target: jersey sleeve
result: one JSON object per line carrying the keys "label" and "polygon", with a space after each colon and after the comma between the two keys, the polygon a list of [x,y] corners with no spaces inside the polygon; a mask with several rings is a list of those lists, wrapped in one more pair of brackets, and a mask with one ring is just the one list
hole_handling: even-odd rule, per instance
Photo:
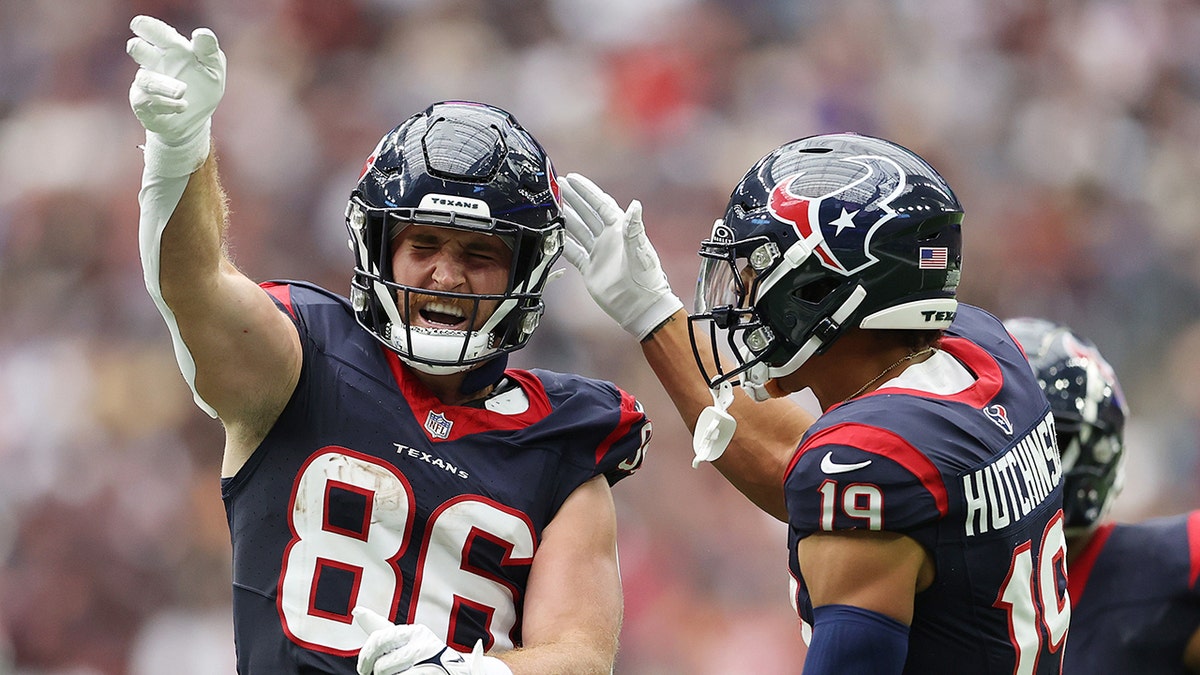
{"label": "jersey sleeve", "polygon": [[[307,282],[286,280],[275,280],[260,283],[260,287],[272,298],[279,310],[291,319],[304,343],[312,342],[314,347],[323,348],[327,345],[339,345],[360,339],[361,328],[355,320],[347,300],[323,288]],[[350,317],[349,322],[343,319]]]}
{"label": "jersey sleeve", "polygon": [[268,281],[258,284],[270,296],[275,303],[276,307],[292,321],[303,340],[308,337],[308,329],[304,310],[307,303],[311,301],[312,290],[290,281]]}
{"label": "jersey sleeve", "polygon": [[562,447],[565,461],[585,473],[584,481],[601,474],[612,485],[634,473],[642,465],[652,432],[651,423],[642,406],[635,397],[610,382],[574,375],[538,370],[533,372],[542,384],[553,411],[537,431],[540,437]]}
{"label": "jersey sleeve", "polygon": [[630,394],[617,388],[620,399],[616,424],[612,430],[596,448],[595,456],[597,472],[605,475],[610,486],[634,473],[642,464],[652,433],[652,425],[641,404]]}
{"label": "jersey sleeve", "polygon": [[890,531],[907,534],[928,545],[924,532],[948,513],[948,494],[939,470],[921,451],[895,432],[859,423],[843,423],[821,430],[803,442],[785,479],[785,495],[792,525],[801,538],[818,531],[828,532],[847,530]]}

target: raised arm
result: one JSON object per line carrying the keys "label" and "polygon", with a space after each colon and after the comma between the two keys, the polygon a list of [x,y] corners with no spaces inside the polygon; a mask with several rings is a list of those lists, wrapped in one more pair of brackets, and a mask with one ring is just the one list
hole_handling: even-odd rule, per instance
{"label": "raised arm", "polygon": [[[759,508],[782,521],[788,520],[782,489],[785,471],[804,433],[813,422],[813,416],[797,404],[785,398],[756,402],[736,387],[733,402],[728,411],[738,423],[728,449],[712,463],[730,483]],[[696,422],[702,411],[713,404],[712,394],[699,374],[693,354],[687,326],[687,313],[681,309],[669,317],[641,343],[644,356],[673,402],[690,432],[695,433]],[[711,360],[713,356],[706,344],[699,347],[704,358]]]}
{"label": "raised arm", "polygon": [[[579,270],[593,299],[613,319],[641,342],[643,353],[690,431],[694,433],[698,416],[713,403],[713,397],[695,362],[683,304],[671,289],[654,248],[645,233],[640,202],[634,201],[623,211],[615,200],[583,176],[571,174],[560,179],[568,240],[563,255]],[[812,415],[786,397],[758,403],[736,388],[729,412],[738,423],[727,450],[712,463],[726,479],[759,508],[781,520],[787,520],[783,494],[784,473],[805,430],[813,423]],[[702,358],[713,359],[710,347],[700,345]]]}
{"label": "raised arm", "polygon": [[225,59],[211,30],[198,28],[189,40],[161,20],[139,15],[129,24],[136,36],[127,42],[127,52],[140,66],[130,89],[130,106],[147,131],[140,203],[139,242],[147,289],[170,329],[179,365],[201,409],[220,418],[228,430],[224,474],[232,476],[265,434],[286,403],[299,376],[301,359],[297,331],[258,285],[238,271],[225,253],[226,204],[211,146],[211,118],[224,91]]}

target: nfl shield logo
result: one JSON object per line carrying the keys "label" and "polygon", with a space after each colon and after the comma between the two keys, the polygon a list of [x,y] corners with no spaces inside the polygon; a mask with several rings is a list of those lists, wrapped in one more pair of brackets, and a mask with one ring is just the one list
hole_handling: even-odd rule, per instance
{"label": "nfl shield logo", "polygon": [[430,411],[425,422],[424,427],[433,438],[444,439],[448,439],[453,422],[447,419],[445,415],[441,413]]}

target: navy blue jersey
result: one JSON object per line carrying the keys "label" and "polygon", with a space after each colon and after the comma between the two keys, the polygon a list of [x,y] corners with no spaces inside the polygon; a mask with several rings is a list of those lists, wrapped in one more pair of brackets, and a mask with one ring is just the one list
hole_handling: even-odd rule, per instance
{"label": "navy blue jersey", "polygon": [[901,533],[921,543],[937,566],[933,586],[916,595],[904,672],[921,675],[1059,673],[1069,619],[1062,513],[1062,471],[1048,404],[1022,352],[997,319],[977,308],[961,305],[957,316],[938,347],[968,370],[974,383],[955,393],[939,394],[890,385],[827,410],[807,432],[786,476],[790,558],[801,618],[811,626],[812,608],[797,561],[797,543],[812,533],[858,529]]}
{"label": "navy blue jersey", "polygon": [[297,325],[303,349],[302,372],[292,398],[260,446],[236,475],[223,481],[223,493],[233,546],[234,624],[240,673],[355,673],[355,656],[367,637],[351,620],[351,609],[364,605],[399,623],[423,623],[456,649],[468,652],[479,638],[488,650],[521,645],[521,609],[531,563],[544,529],[574,489],[601,474],[612,484],[638,469],[651,428],[637,401],[608,382],[544,371],[507,370],[506,376],[517,385],[477,406],[444,406],[400,361],[357,324],[346,299],[313,286],[294,282],[263,285]]}
{"label": "navy blue jersey", "polygon": [[1137,673],[1141,675],[1160,675],[1189,672],[1183,668],[1183,653],[1188,640],[1200,627],[1200,510],[1186,514],[1156,519],[1138,524],[1106,524],[1098,528],[1082,551],[1072,554],[1069,569],[1072,602],[1072,628],[1064,662],[1063,673]]}

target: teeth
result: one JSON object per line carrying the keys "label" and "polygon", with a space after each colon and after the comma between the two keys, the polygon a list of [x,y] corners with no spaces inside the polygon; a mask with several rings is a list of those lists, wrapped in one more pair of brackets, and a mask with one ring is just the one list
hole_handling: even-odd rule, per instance
{"label": "teeth", "polygon": [[436,301],[426,304],[421,311],[450,315],[461,319],[466,316],[462,309],[455,305]]}

